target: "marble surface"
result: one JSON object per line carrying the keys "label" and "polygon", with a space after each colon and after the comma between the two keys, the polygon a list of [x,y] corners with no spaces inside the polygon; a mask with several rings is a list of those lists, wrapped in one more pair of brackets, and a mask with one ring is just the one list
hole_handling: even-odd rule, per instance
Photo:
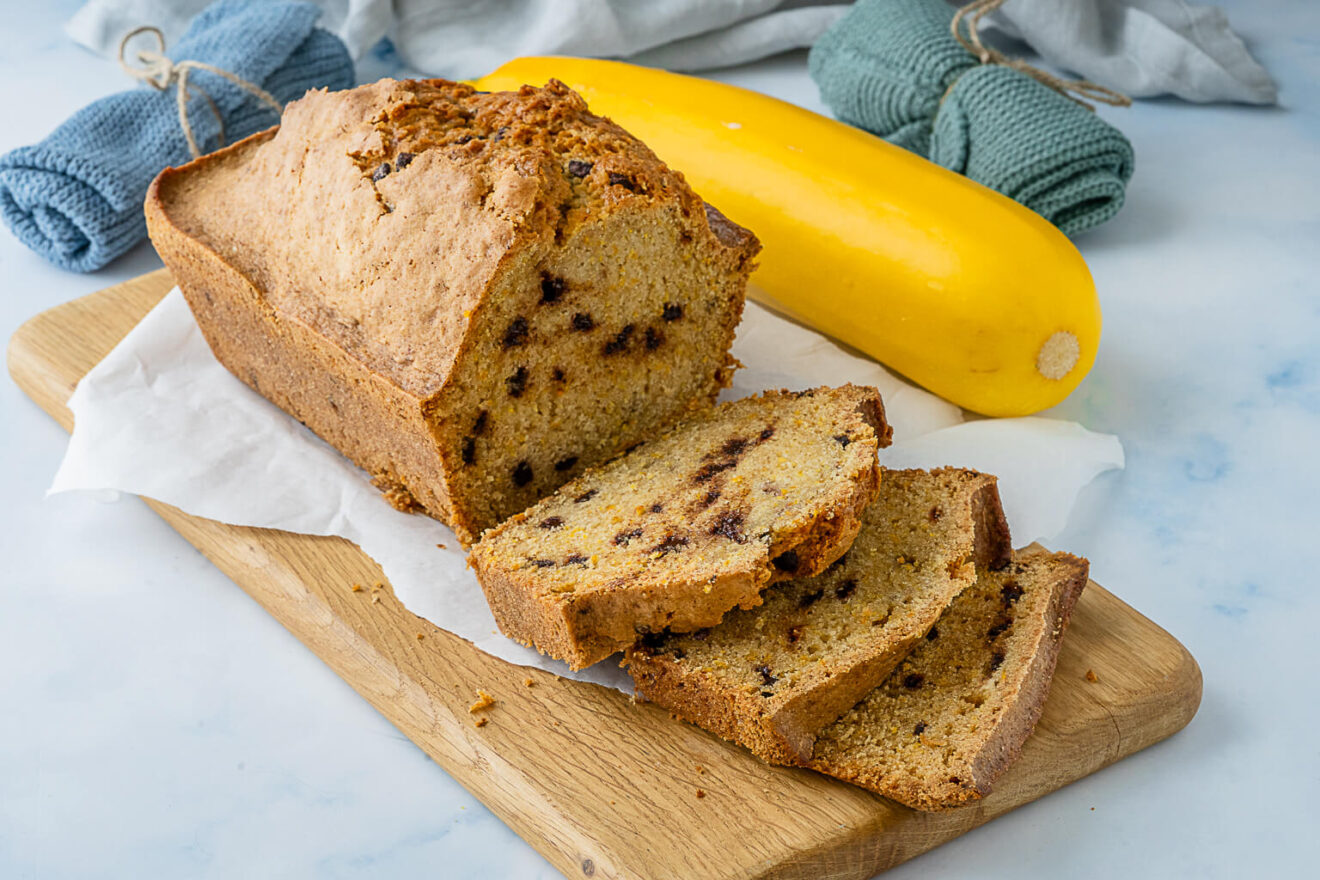
{"label": "marble surface", "polygon": [[[1161,99],[1106,113],[1135,143],[1138,168],[1121,215],[1078,242],[1096,277],[1105,310],[1105,337],[1093,374],[1056,413],[1123,437],[1129,467],[1092,485],[1056,546],[1090,556],[1094,577],[1183,640],[1203,665],[1206,695],[1199,716],[1179,736],[892,871],[889,877],[1191,877],[1292,876],[1313,865],[1320,765],[1317,654],[1311,623],[1320,613],[1316,574],[1320,435],[1320,112],[1320,6],[1279,0],[1229,4],[1230,18],[1281,84],[1282,108],[1198,107]],[[64,447],[65,434],[6,380],[0,385],[0,552],[8,570],[0,614],[0,877],[558,877],[547,864],[135,498],[42,497]],[[7,15],[0,61],[0,151],[37,139],[75,108],[123,85],[114,66],[69,45],[59,27],[77,3],[53,1]],[[159,266],[146,245],[93,276],[52,269],[0,231],[0,335],[6,338],[31,314]],[[800,53],[717,75],[818,109]],[[388,70],[389,58],[377,58],[366,75]]]}

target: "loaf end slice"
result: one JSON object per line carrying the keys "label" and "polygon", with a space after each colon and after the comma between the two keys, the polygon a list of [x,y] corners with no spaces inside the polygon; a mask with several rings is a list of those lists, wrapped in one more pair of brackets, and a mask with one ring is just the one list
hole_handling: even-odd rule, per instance
{"label": "loaf end slice", "polygon": [[638,638],[666,630],[682,632],[713,626],[731,608],[756,606],[772,581],[818,573],[845,551],[859,531],[861,513],[874,497],[880,480],[876,452],[890,437],[878,391],[849,385],[802,392],[773,392],[729,403],[696,416],[600,468],[585,473],[539,503],[484,534],[469,556],[500,628],[508,636],[581,669],[633,644]]}
{"label": "loaf end slice", "polygon": [[1021,553],[1002,571],[981,573],[976,584],[956,599],[925,641],[871,694],[818,736],[808,767],[880,793],[913,808],[930,811],[947,809],[985,796],[997,778],[1015,761],[1040,716],[1048,694],[1062,638],[1071,613],[1087,581],[1088,562],[1072,555],[1037,550]]}
{"label": "loaf end slice", "polygon": [[927,633],[953,599],[976,580],[977,571],[1002,567],[1011,556],[1011,544],[994,477],[961,469],[882,471],[880,493],[863,515],[861,529],[851,548],[822,574],[777,585],[767,591],[763,605],[730,613],[717,627],[683,635],[670,634],[641,641],[624,659],[640,693],[685,719],[744,746],[770,763],[795,764],[810,759],[816,734],[872,691]]}

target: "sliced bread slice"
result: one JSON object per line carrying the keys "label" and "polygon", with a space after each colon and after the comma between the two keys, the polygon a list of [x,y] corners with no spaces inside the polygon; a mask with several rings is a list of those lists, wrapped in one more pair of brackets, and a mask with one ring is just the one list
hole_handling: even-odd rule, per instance
{"label": "sliced bread slice", "polygon": [[689,631],[716,624],[730,608],[755,606],[772,580],[818,573],[845,551],[858,532],[861,513],[874,497],[880,480],[876,449],[890,442],[879,393],[873,388],[847,386],[799,392],[775,392],[720,405],[597,469],[587,471],[554,494],[484,534],[469,556],[502,633],[580,669],[632,645],[640,635],[664,630]]}
{"label": "sliced bread slice", "polygon": [[1004,570],[980,573],[976,584],[956,599],[925,641],[895,669],[885,683],[817,737],[809,767],[879,793],[913,808],[930,811],[946,809],[983,797],[1019,754],[1040,716],[1048,694],[1062,637],[1072,610],[1087,581],[1088,563],[1079,557],[1036,549],[1020,553]]}
{"label": "sliced bread slice", "polygon": [[763,604],[751,610],[732,612],[715,628],[684,635],[664,634],[645,638],[624,659],[640,693],[685,719],[743,745],[768,762],[792,764],[810,759],[816,735],[874,689],[926,634],[956,595],[975,582],[977,570],[1007,564],[1012,548],[994,477],[960,469],[882,471],[880,493],[862,517],[862,527],[851,548],[822,574],[777,585],[768,590]]}

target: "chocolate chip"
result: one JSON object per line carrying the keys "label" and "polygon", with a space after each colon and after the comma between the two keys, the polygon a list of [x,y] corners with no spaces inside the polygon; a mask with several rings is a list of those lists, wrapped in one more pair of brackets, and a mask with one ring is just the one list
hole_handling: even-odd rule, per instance
{"label": "chocolate chip", "polygon": [[912,733],[916,736],[920,736],[927,728],[926,722],[918,722],[915,726]]}
{"label": "chocolate chip", "polygon": [[773,559],[772,563],[776,569],[786,572],[795,572],[799,566],[800,562],[798,555],[795,551],[790,550],[783,553]]}
{"label": "chocolate chip", "polygon": [[855,591],[857,587],[857,581],[853,578],[840,583],[836,588],[835,593],[836,598],[843,600],[848,599]]}
{"label": "chocolate chip", "polygon": [[730,511],[721,514],[715,520],[710,529],[710,534],[724,537],[739,544],[747,543],[747,538],[742,529],[745,518],[744,512]]}
{"label": "chocolate chip", "polygon": [[462,441],[461,450],[461,459],[464,465],[472,465],[475,461],[475,438],[471,436],[465,436]]}
{"label": "chocolate chip", "polygon": [[786,633],[788,644],[795,644],[800,640],[803,634],[804,627],[801,625],[796,625],[789,628]]}
{"label": "chocolate chip", "polygon": [[575,456],[570,456],[556,462],[554,465],[554,470],[562,472],[570,469],[576,464],[579,459]]}
{"label": "chocolate chip", "polygon": [[748,444],[747,440],[743,438],[730,438],[722,447],[720,451],[722,455],[729,457],[734,457],[740,455],[746,448]]}
{"label": "chocolate chip", "polygon": [[589,561],[588,557],[580,553],[573,553],[566,557],[564,561],[565,565],[577,564],[586,567]]}
{"label": "chocolate chip", "polygon": [[531,482],[533,478],[533,472],[531,467],[528,462],[524,460],[518,463],[514,468],[512,472],[512,480],[515,485],[519,487],[525,486]]}
{"label": "chocolate chip", "polygon": [[391,173],[391,167],[389,163],[385,162],[378,166],[371,175],[373,182],[378,182],[383,179]]}
{"label": "chocolate chip", "polygon": [[631,339],[635,330],[635,325],[629,324],[623,327],[603,348],[604,354],[608,356],[617,354],[626,351],[630,345]]}
{"label": "chocolate chip", "polygon": [[552,381],[557,382],[563,382],[565,379],[565,371],[561,368],[557,367],[552,370]]}
{"label": "chocolate chip", "polygon": [[682,305],[673,303],[665,303],[663,309],[661,317],[666,322],[673,322],[683,317],[683,309]]}
{"label": "chocolate chip", "polygon": [[541,296],[540,303],[545,304],[557,302],[562,296],[566,289],[566,283],[564,279],[543,273],[540,285],[541,291]]}
{"label": "chocolate chip", "polygon": [[645,331],[645,348],[650,351],[656,350],[663,344],[664,340],[663,334],[653,328],[648,327]]}
{"label": "chocolate chip", "polygon": [[905,688],[911,690],[915,690],[920,689],[923,685],[925,680],[923,675],[919,673],[910,673],[904,677],[902,683]]}
{"label": "chocolate chip", "polygon": [[692,479],[698,484],[708,482],[716,475],[724,471],[732,469],[737,466],[737,462],[732,460],[722,462],[710,463],[705,465],[695,473]]}
{"label": "chocolate chip", "polygon": [[571,321],[571,325],[574,330],[584,332],[593,330],[595,326],[594,320],[590,314],[580,312],[573,315]]}
{"label": "chocolate chip", "polygon": [[805,594],[798,600],[798,607],[804,609],[809,607],[814,604],[822,598],[825,590],[822,588]]}
{"label": "chocolate chip", "polygon": [[569,161],[567,165],[568,175],[578,178],[584,178],[589,174],[594,166],[593,163],[575,159]]}
{"label": "chocolate chip", "polygon": [[659,513],[663,512],[663,504],[657,502],[650,505],[649,510],[652,513]]}
{"label": "chocolate chip", "polygon": [[689,538],[669,534],[661,541],[648,552],[657,553],[664,556],[682,549],[689,544]]}
{"label": "chocolate chip", "polygon": [[852,438],[845,434],[834,435],[833,439],[845,448],[852,442]]}
{"label": "chocolate chip", "polygon": [[472,428],[472,433],[476,436],[480,436],[484,435],[488,421],[488,411],[483,409],[479,412],[474,421]]}
{"label": "chocolate chip", "polygon": [[772,673],[768,665],[763,665],[754,670],[760,675],[762,683],[767,686],[772,686],[779,680]]}
{"label": "chocolate chip", "polygon": [[928,517],[932,523],[937,522],[943,517],[943,510],[938,506],[933,506],[929,512]]}
{"label": "chocolate chip", "polygon": [[575,503],[584,503],[592,499],[598,494],[598,490],[594,489],[590,489],[574,498]]}
{"label": "chocolate chip", "polygon": [[505,349],[526,344],[529,333],[529,324],[525,317],[517,316],[509,325],[505,332],[502,343]]}
{"label": "chocolate chip", "polygon": [[1014,604],[1023,594],[1023,588],[1014,580],[1007,580],[1001,590],[1001,595],[1005,604],[1010,605]]}
{"label": "chocolate chip", "polygon": [[774,435],[775,431],[774,426],[769,426],[761,431],[758,438],[758,442],[764,442],[770,439]]}
{"label": "chocolate chip", "polygon": [[773,691],[763,690],[759,694],[764,698],[769,698],[774,696]]}
{"label": "chocolate chip", "polygon": [[396,168],[400,170],[404,169],[410,164],[414,157],[414,154],[410,152],[399,152],[396,157]]}
{"label": "chocolate chip", "polygon": [[454,143],[457,145],[462,145],[467,143],[473,140],[473,136],[469,134],[459,137]]}
{"label": "chocolate chip", "polygon": [[637,192],[637,183],[631,176],[614,172],[610,172],[608,176],[608,181],[611,186],[616,185],[622,186],[633,192]]}
{"label": "chocolate chip", "polygon": [[563,519],[558,516],[553,516],[543,519],[538,525],[539,529],[548,530],[557,528],[563,525]]}
{"label": "chocolate chip", "polygon": [[526,367],[520,367],[516,371],[505,380],[509,396],[516,398],[520,397],[526,389],[528,383],[529,373]]}
{"label": "chocolate chip", "polygon": [[492,139],[493,142],[500,142],[508,131],[508,126],[502,126],[493,134]]}
{"label": "chocolate chip", "polygon": [[720,498],[721,492],[719,488],[709,490],[697,503],[696,506],[699,509],[704,509],[709,507]]}
{"label": "chocolate chip", "polygon": [[932,626],[924,638],[928,641],[933,641],[939,638],[939,632],[937,626]]}
{"label": "chocolate chip", "polygon": [[530,564],[538,568],[554,567],[556,564],[553,560],[537,558],[528,560]]}
{"label": "chocolate chip", "polygon": [[613,536],[612,543],[617,546],[627,546],[631,540],[639,537],[644,533],[641,527],[622,531]]}

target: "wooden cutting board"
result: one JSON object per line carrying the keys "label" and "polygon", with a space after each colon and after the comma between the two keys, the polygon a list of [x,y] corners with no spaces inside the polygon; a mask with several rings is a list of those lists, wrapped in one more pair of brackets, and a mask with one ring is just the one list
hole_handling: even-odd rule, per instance
{"label": "wooden cutting board", "polygon": [[[1200,701],[1201,677],[1196,661],[1173,637],[1093,582],[1076,608],[1044,715],[1019,760],[986,800],[948,813],[922,814],[812,772],[768,767],[741,750],[620,693],[500,662],[406,611],[388,590],[353,592],[351,586],[385,580],[374,562],[345,540],[222,525],[149,500],[148,504],[453,776],[569,878],[863,878],[890,867],[1169,736],[1190,722]],[[8,349],[9,370],[22,389],[68,429],[73,418],[64,405],[78,379],[112,348],[172,286],[163,270],[41,313],[18,330]],[[481,729],[468,710],[479,687],[498,700]]]}

